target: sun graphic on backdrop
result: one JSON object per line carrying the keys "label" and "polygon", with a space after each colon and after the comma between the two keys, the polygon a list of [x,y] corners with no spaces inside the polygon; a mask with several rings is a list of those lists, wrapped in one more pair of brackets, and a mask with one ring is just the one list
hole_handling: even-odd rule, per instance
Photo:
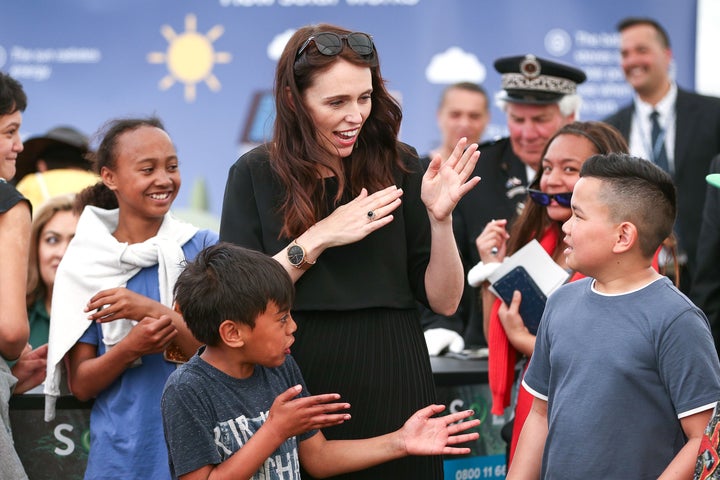
{"label": "sun graphic on backdrop", "polygon": [[185,32],[178,35],[169,25],[162,25],[161,32],[169,44],[166,52],[152,52],[147,55],[148,62],[155,64],[166,63],[170,73],[159,81],[160,90],[167,90],[177,82],[185,83],[184,97],[187,102],[193,102],[196,97],[196,85],[202,81],[213,91],[219,91],[222,85],[212,72],[214,65],[229,63],[233,56],[228,52],[216,52],[212,43],[224,34],[224,29],[220,24],[211,28],[206,35],[198,34],[197,29],[197,18],[193,13],[185,16]]}

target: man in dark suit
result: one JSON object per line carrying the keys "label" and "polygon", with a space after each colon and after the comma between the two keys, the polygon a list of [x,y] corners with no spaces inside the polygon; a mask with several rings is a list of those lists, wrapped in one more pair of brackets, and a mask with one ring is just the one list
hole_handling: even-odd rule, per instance
{"label": "man in dark suit", "polygon": [[[506,219],[511,222],[522,207],[522,201],[526,196],[526,188],[540,168],[542,152],[551,136],[561,127],[573,121],[580,105],[580,99],[576,92],[576,85],[586,80],[585,72],[572,67],[530,55],[499,58],[493,65],[502,76],[502,89],[496,96],[495,101],[506,114],[509,137],[482,144],[479,149],[481,153],[473,174],[481,177],[481,182],[460,200],[453,213],[454,233],[466,272],[480,261],[476,240],[487,224],[494,219]],[[456,315],[447,318],[427,311],[423,312],[423,326],[430,354],[436,354],[445,348],[458,345],[453,331],[463,336],[465,345],[470,347],[485,346],[482,305],[479,298],[480,289],[471,287],[466,283],[463,299]]]}
{"label": "man in dark suit", "polygon": [[[634,101],[604,121],[619,129],[628,141],[631,153],[654,161],[672,174],[678,193],[678,213],[675,230],[679,246],[680,287],[685,293],[689,293],[696,266],[696,255],[705,191],[705,176],[714,155],[720,152],[720,99],[696,94],[678,87],[670,76],[669,69],[672,59],[669,37],[663,27],[653,20],[646,18],[626,18],[618,24],[621,40],[621,65],[627,81],[635,92]],[[657,112],[657,125],[653,125],[653,112]]]}

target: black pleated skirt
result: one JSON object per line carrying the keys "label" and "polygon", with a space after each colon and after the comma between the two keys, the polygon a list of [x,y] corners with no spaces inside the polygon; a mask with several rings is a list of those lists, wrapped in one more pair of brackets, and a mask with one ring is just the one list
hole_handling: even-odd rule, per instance
{"label": "black pleated skirt", "polygon": [[[311,394],[338,393],[351,405],[351,420],[341,425],[324,429],[323,434],[329,439],[357,439],[381,435],[400,428],[416,410],[437,402],[428,353],[416,310],[369,309],[349,312],[294,312],[293,317],[298,325],[292,352],[302,372]],[[334,479],[402,480],[406,479],[439,480],[443,478],[442,457],[412,456],[386,463],[370,469],[339,476]],[[303,471],[303,478],[313,478]]]}

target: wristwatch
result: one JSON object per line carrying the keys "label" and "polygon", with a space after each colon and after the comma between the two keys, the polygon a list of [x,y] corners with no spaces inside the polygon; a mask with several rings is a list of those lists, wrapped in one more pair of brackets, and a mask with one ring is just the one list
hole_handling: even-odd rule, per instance
{"label": "wristwatch", "polygon": [[308,270],[315,262],[310,262],[306,255],[305,249],[294,241],[288,246],[287,252],[287,256],[290,264],[296,268],[304,270]]}

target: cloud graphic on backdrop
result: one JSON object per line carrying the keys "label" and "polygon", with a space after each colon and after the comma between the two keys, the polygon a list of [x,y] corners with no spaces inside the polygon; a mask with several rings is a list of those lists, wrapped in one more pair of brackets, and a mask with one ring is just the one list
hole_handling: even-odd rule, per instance
{"label": "cloud graphic on backdrop", "polygon": [[439,84],[449,84],[464,81],[468,81],[478,83],[484,82],[486,75],[486,68],[478,59],[474,54],[463,51],[460,47],[450,47],[444,52],[434,55],[431,60],[425,71],[426,78],[430,83]]}
{"label": "cloud graphic on backdrop", "polygon": [[193,102],[196,97],[196,84],[202,81],[213,91],[219,91],[222,85],[212,72],[214,65],[228,63],[232,60],[232,55],[228,52],[216,52],[212,43],[224,34],[224,28],[220,25],[215,25],[204,35],[197,32],[197,18],[193,13],[185,16],[185,31],[178,35],[168,24],[161,27],[162,34],[168,42],[168,49],[164,52],[150,52],[147,56],[147,62],[154,64],[166,63],[169,74],[160,80],[159,85],[160,90],[167,90],[177,82],[185,83],[184,97],[187,102]]}
{"label": "cloud graphic on backdrop", "polygon": [[281,55],[284,48],[287,43],[296,30],[292,29],[289,29],[275,36],[271,42],[268,46],[267,50],[267,54],[270,59],[274,61],[277,61]]}
{"label": "cloud graphic on backdrop", "polygon": [[556,28],[548,31],[544,39],[544,45],[547,52],[555,56],[562,56],[569,52],[572,47],[572,40],[568,32],[563,29]]}

